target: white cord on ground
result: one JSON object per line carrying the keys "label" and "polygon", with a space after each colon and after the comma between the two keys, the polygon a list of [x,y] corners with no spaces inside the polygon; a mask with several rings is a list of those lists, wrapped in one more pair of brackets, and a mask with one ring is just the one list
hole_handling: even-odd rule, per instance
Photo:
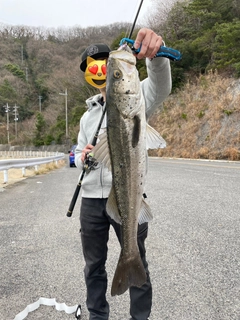
{"label": "white cord on ground", "polygon": [[26,318],[29,312],[30,312],[34,311],[40,307],[40,305],[53,306],[55,306],[56,310],[61,311],[65,311],[65,313],[70,314],[75,312],[78,306],[79,305],[69,306],[68,306],[64,303],[57,303],[54,297],[52,299],[40,297],[39,300],[33,303],[28,305],[24,310],[15,316],[14,320],[22,320]]}

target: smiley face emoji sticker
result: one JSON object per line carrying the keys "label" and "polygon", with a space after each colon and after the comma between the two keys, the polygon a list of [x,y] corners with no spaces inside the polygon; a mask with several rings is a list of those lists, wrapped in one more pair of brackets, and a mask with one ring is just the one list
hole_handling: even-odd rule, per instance
{"label": "smiley face emoji sticker", "polygon": [[106,59],[102,60],[96,60],[90,57],[87,57],[87,67],[85,71],[85,78],[88,83],[94,87],[100,89],[105,87],[106,85]]}

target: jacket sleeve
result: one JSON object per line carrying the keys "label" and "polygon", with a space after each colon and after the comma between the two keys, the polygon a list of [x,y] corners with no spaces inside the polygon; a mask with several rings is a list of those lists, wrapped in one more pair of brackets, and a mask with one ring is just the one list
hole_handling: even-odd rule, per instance
{"label": "jacket sleeve", "polygon": [[84,147],[88,144],[88,140],[85,134],[84,128],[83,123],[84,125],[84,119],[86,115],[85,113],[80,120],[80,130],[78,134],[78,144],[75,150],[75,164],[78,168],[82,169],[83,165],[83,164],[81,160],[81,154]]}
{"label": "jacket sleeve", "polygon": [[171,92],[172,87],[172,83],[170,63],[169,59],[161,57],[158,57],[151,60],[147,59],[146,58],[146,62],[148,77],[142,81],[141,85],[146,105],[146,116],[148,120],[155,110],[159,108],[163,102]]}

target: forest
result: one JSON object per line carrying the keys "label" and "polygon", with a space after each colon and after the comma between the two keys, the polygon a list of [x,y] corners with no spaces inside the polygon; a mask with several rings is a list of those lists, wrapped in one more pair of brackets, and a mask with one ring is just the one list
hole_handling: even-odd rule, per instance
{"label": "forest", "polygon": [[[108,44],[113,49],[117,48],[121,39],[127,36],[131,24],[117,22],[111,25],[96,26],[85,28],[81,27],[49,29],[41,27],[15,26],[0,24],[0,50],[1,54],[0,73],[0,144],[38,146],[56,144],[70,145],[76,142],[80,119],[85,110],[85,100],[97,92],[85,82],[82,74],[79,69],[82,53],[88,44],[102,42]],[[133,37],[141,26],[149,27],[162,36],[167,46],[179,50],[182,54],[182,60],[178,62],[171,62],[173,85],[172,93],[164,108],[165,115],[173,110],[180,98],[185,99],[184,94],[187,86],[193,86],[196,93],[196,85],[204,81],[210,83],[215,79],[218,84],[228,80],[228,85],[240,78],[240,0],[190,0],[180,1],[172,0],[168,2],[152,0],[154,10],[145,18],[144,25],[137,25]],[[137,65],[141,80],[147,76],[144,61],[139,61]],[[170,123],[163,121],[169,118],[156,115],[153,122],[161,117],[161,128],[167,128]],[[224,113],[224,116],[239,117],[239,107],[234,106],[231,114]],[[189,117],[183,117],[186,111],[182,110],[178,116],[181,120],[190,121]],[[231,148],[239,148],[240,140],[239,137]],[[204,116],[197,118],[204,122]],[[191,101],[195,98],[193,94]],[[202,106],[202,110],[207,107]]]}

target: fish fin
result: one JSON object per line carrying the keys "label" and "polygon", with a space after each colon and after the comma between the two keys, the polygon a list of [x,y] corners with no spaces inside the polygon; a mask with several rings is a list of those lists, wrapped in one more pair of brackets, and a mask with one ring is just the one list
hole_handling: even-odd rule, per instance
{"label": "fish fin", "polygon": [[106,210],[109,216],[115,221],[120,224],[121,224],[121,218],[119,213],[117,204],[116,199],[115,193],[113,188],[112,187],[107,201],[106,208]]}
{"label": "fish fin", "polygon": [[112,296],[119,295],[123,294],[129,287],[133,286],[140,287],[145,283],[147,279],[145,270],[141,259],[139,253],[138,249],[136,255],[132,255],[129,257],[125,257],[121,252],[117,267],[115,273],[112,284],[111,290],[111,294]]}
{"label": "fish fin", "polygon": [[154,149],[165,148],[166,146],[166,142],[156,130],[149,125],[147,123],[146,134],[146,144],[147,150],[150,149]]}
{"label": "fish fin", "polygon": [[111,170],[111,164],[109,151],[108,144],[107,133],[105,129],[103,133],[99,135],[99,141],[96,145],[92,150],[94,157],[97,161],[102,163],[107,167],[110,172]]}
{"label": "fish fin", "polygon": [[138,220],[138,223],[141,224],[145,222],[148,222],[152,220],[153,218],[153,217],[150,206],[146,203],[144,199],[142,199],[141,207]]}

